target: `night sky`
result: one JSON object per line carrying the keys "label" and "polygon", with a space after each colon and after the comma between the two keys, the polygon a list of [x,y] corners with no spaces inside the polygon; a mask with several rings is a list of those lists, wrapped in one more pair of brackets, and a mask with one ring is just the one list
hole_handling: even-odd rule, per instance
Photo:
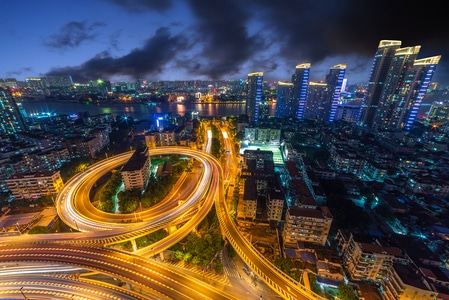
{"label": "night sky", "polygon": [[264,72],[264,78],[269,81],[290,81],[296,65],[302,63],[311,63],[311,81],[323,80],[330,67],[338,64],[347,64],[346,76],[349,84],[367,81],[375,52],[381,40],[401,40],[403,47],[421,45],[420,58],[442,55],[433,79],[443,84],[449,84],[449,22],[447,18],[449,3],[431,0],[414,5],[411,1],[313,0],[90,0],[15,0],[2,2],[2,15],[0,19],[1,57],[0,78],[15,78],[22,81],[27,77],[70,74],[75,82],[86,82],[91,79],[126,80],[133,81],[138,78],[150,80],[174,80],[245,79],[248,73],[256,71]]}

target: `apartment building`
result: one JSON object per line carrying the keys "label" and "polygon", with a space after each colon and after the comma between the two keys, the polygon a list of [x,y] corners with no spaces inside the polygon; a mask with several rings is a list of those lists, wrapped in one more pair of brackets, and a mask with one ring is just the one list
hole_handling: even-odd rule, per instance
{"label": "apartment building", "polygon": [[12,175],[10,178],[4,180],[8,188],[15,199],[25,199],[40,198],[41,196],[54,195],[60,192],[64,185],[63,181],[60,174],[60,170],[56,171],[48,171],[32,173],[24,174],[26,173]]}
{"label": "apartment building", "polygon": [[239,214],[238,216],[243,219],[248,220],[254,221],[256,217],[257,207],[257,201],[258,195],[256,185],[256,181],[252,178],[247,178],[249,179],[244,179],[244,191],[243,196],[241,201],[243,205],[243,209]]}
{"label": "apartment building", "polygon": [[298,241],[315,243],[323,245],[325,244],[327,239],[333,218],[331,213],[327,207],[323,206],[318,209],[303,208],[291,206],[287,210],[283,234],[284,247],[296,247]]}
{"label": "apartment building", "polygon": [[126,190],[137,189],[145,190],[149,179],[151,162],[148,148],[146,147],[140,150],[136,150],[129,160],[123,167],[121,171],[121,175],[123,179]]}
{"label": "apartment building", "polygon": [[176,145],[175,131],[173,130],[163,130],[165,131],[147,133],[145,136],[145,142],[147,147],[150,148],[154,148],[158,146],[169,146]]}
{"label": "apartment building", "polygon": [[268,193],[267,204],[267,219],[270,221],[280,221],[282,217],[282,214],[285,201],[285,197],[283,192],[279,189],[273,189]]}
{"label": "apartment building", "polygon": [[355,281],[361,281],[382,282],[387,276],[390,269],[395,261],[405,261],[405,257],[400,248],[388,246],[383,246],[377,241],[370,241],[355,237],[352,233],[345,233],[339,230],[337,233],[337,240],[340,247],[343,263],[349,277]]}
{"label": "apartment building", "polygon": [[387,276],[387,280],[384,280],[382,288],[384,292],[383,295],[386,300],[407,299],[413,299],[428,300],[441,299],[436,291],[432,290],[431,286],[428,281],[424,279],[423,275],[415,269],[413,269],[408,263],[394,263],[391,268],[388,269]]}

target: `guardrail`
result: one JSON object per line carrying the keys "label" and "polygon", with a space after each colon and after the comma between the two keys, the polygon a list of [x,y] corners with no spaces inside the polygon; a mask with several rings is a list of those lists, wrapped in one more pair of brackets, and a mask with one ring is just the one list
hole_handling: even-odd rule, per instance
{"label": "guardrail", "polygon": [[[221,227],[225,233],[226,237],[235,250],[248,266],[268,285],[284,299],[293,300],[297,300],[297,297],[291,293],[291,290],[297,291],[297,293],[302,295],[307,299],[314,299],[325,300],[325,298],[315,293],[283,272],[270,261],[262,255],[260,253],[252,244],[248,242],[246,238],[242,236],[240,232],[237,228],[227,212],[223,194],[223,188],[221,188],[218,197],[215,199],[217,214]],[[252,251],[262,263],[286,283],[287,290],[277,284],[271,279],[266,276],[244,252]],[[240,247],[234,238],[236,235],[245,246],[245,250]]]}

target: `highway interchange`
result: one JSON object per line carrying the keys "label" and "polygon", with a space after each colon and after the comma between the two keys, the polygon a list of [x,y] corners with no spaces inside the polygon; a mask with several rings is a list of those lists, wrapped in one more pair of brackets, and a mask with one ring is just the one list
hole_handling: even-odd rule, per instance
{"label": "highway interchange", "polygon": [[[151,156],[177,154],[193,157],[199,165],[176,185],[168,197],[152,209],[134,214],[112,214],[99,211],[90,202],[89,191],[98,179],[108,172],[124,164],[133,152],[122,153],[99,162],[71,179],[57,197],[56,206],[59,215],[63,222],[80,232],[39,235],[24,235],[0,239],[0,264],[8,276],[1,276],[0,293],[1,299],[29,299],[240,299],[240,295],[234,295],[176,269],[167,267],[164,263],[150,258],[180,241],[200,223],[211,209],[215,207],[224,237],[233,247],[245,263],[274,291],[283,299],[322,299],[277,269],[272,263],[264,258],[241,234],[232,218],[227,214],[228,208],[224,196],[224,184],[229,182],[230,174],[234,169],[227,158],[224,172],[218,160],[205,151],[195,150],[185,147],[162,147],[149,150]],[[130,285],[133,289],[86,279],[81,276],[72,277],[64,276],[48,276],[48,273],[37,271],[50,265],[56,270],[62,266],[67,266],[105,274]],[[133,240],[163,228],[171,228],[169,236],[156,243],[138,250]],[[123,241],[132,241],[135,252],[129,253],[109,246]]]}

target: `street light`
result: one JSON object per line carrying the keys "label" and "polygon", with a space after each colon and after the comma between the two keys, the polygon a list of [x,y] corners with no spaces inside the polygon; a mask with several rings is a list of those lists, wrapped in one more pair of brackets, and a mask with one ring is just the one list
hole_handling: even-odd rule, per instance
{"label": "street light", "polygon": [[26,300],[28,299],[23,292],[23,286],[22,288],[21,286],[20,291],[24,298]]}
{"label": "street light", "polygon": [[17,221],[16,223],[17,229],[20,235],[22,235],[19,223]]}

